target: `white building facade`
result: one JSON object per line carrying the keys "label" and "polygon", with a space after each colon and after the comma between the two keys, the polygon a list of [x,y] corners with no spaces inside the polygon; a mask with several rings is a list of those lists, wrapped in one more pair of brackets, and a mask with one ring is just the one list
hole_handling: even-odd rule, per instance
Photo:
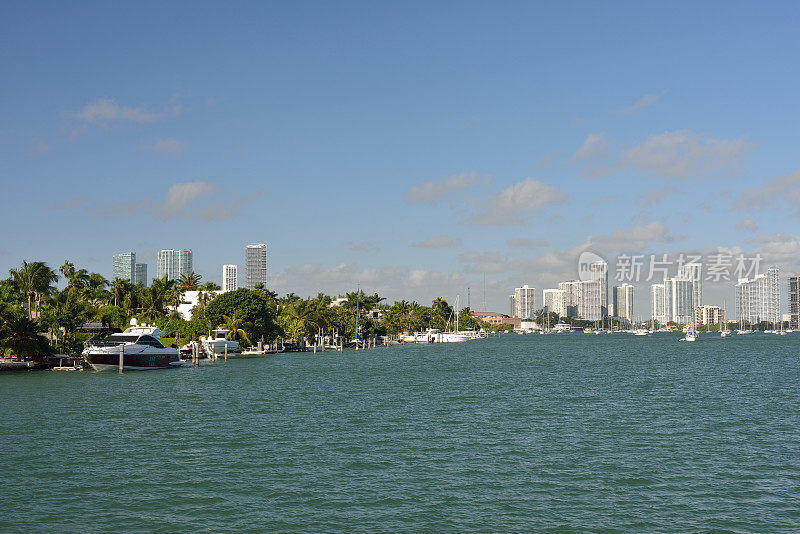
{"label": "white building facade", "polygon": [[688,280],[692,283],[692,305],[694,308],[703,305],[703,293],[702,270],[702,264],[696,263],[688,263],[679,268],[677,278],[681,279]]}
{"label": "white building facade", "polygon": [[652,306],[651,315],[653,319],[663,326],[667,321],[666,309],[665,290],[665,283],[659,284],[651,284],[651,298]]}
{"label": "white building facade", "polygon": [[168,280],[176,280],[183,275],[187,275],[193,271],[193,254],[191,250],[187,249],[176,250],[166,249],[158,252],[157,263],[157,278],[162,279],[165,275]]}
{"label": "white building facade", "polygon": [[545,289],[543,292],[543,306],[546,313],[556,313],[560,317],[566,317],[566,307],[565,292],[560,289]]}
{"label": "white building facade", "polygon": [[227,264],[229,265],[223,265],[222,270],[222,292],[235,291],[238,287],[238,265]]}
{"label": "white building facade", "polygon": [[664,281],[664,297],[666,317],[667,322],[671,321],[680,324],[691,324],[694,320],[694,314],[693,295],[694,285],[691,280],[680,278],[671,278]]}
{"label": "white building facade", "polygon": [[514,316],[523,319],[533,319],[535,316],[535,288],[529,287],[527,284],[515,289],[514,298]]}
{"label": "white building facade", "polygon": [[754,279],[740,278],[736,286],[736,306],[738,319],[753,324],[763,321],[778,324],[781,318],[780,311],[779,268],[772,266],[764,273],[757,275]]}
{"label": "white building facade", "polygon": [[630,284],[625,283],[614,287],[613,307],[615,316],[621,319],[625,319],[630,322],[632,322],[634,318],[634,287]]}
{"label": "white building facade", "polygon": [[599,279],[585,281],[577,280],[559,283],[558,289],[563,291],[564,299],[564,303],[566,311],[565,316],[579,318],[586,320],[593,321],[601,320],[603,318],[602,291],[602,281]]}

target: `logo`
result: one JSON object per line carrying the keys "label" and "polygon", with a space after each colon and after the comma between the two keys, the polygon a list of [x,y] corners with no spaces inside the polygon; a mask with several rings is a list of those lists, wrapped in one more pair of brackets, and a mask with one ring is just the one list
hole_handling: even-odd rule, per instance
{"label": "logo", "polygon": [[608,265],[604,258],[593,252],[585,251],[580,254],[578,261],[578,278],[582,281],[591,281],[603,278],[605,273],[607,273]]}

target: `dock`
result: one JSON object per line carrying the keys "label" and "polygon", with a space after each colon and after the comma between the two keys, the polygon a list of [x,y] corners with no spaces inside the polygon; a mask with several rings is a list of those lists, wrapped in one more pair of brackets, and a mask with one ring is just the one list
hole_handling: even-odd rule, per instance
{"label": "dock", "polygon": [[9,371],[20,370],[33,369],[35,366],[35,362],[31,361],[23,361],[11,359],[3,358],[0,361],[0,371]]}

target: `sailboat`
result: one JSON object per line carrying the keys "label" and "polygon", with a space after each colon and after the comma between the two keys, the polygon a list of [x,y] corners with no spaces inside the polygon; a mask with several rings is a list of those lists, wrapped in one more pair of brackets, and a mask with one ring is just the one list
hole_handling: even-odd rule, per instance
{"label": "sailboat", "polygon": [[726,303],[724,299],[723,304],[723,309],[722,313],[724,318],[722,321],[723,325],[720,332],[720,337],[724,338],[730,336],[730,331],[729,333],[727,325],[726,308]]}
{"label": "sailboat", "polygon": [[447,343],[458,342],[465,342],[471,339],[469,335],[459,332],[459,313],[460,295],[457,295],[456,302],[453,312],[455,317],[454,326],[454,331],[441,332],[439,335],[439,342]]}

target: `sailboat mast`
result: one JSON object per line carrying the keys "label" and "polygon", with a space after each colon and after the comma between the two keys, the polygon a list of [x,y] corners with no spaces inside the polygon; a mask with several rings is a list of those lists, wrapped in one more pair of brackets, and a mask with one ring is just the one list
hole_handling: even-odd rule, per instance
{"label": "sailboat mast", "polygon": [[[357,340],[359,339],[358,332],[358,320],[359,316],[360,296],[360,286],[358,286],[357,293],[357,306],[356,310],[355,331],[355,339]],[[357,346],[357,341],[356,343],[356,348]]]}

